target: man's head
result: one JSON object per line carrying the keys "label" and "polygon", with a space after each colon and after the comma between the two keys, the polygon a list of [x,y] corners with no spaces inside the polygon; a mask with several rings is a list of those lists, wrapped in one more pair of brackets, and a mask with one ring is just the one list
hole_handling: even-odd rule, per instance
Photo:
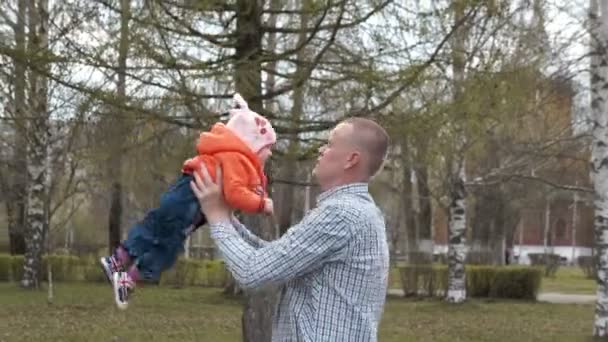
{"label": "man's head", "polygon": [[385,130],[372,120],[361,118],[349,118],[336,126],[331,132],[327,143],[319,149],[319,156],[313,174],[323,191],[342,185],[358,182],[368,182],[381,168],[388,149],[389,139]]}

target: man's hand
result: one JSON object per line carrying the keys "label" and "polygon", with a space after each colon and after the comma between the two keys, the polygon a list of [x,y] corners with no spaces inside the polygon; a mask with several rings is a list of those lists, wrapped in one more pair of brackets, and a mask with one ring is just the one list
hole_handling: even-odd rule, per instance
{"label": "man's hand", "polygon": [[220,222],[229,221],[231,212],[223,197],[222,184],[222,174],[221,169],[218,165],[216,168],[216,183],[214,183],[207,170],[206,166],[202,164],[201,169],[202,179],[198,172],[194,172],[195,182],[191,182],[190,186],[198,200],[201,207],[201,211],[206,217],[209,224],[219,223]]}

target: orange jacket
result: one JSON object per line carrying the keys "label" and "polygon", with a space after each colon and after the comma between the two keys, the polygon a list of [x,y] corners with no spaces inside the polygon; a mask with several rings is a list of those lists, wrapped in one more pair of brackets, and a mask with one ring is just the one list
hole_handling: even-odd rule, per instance
{"label": "orange jacket", "polygon": [[215,180],[215,173],[216,165],[221,165],[223,180],[223,189],[224,197],[228,205],[249,213],[256,213],[264,210],[264,199],[266,195],[266,177],[257,155],[236,135],[222,123],[216,123],[210,131],[201,133],[197,147],[198,155],[186,161],[183,166],[182,172],[190,174],[195,171],[200,173],[201,165],[205,164],[211,177]]}

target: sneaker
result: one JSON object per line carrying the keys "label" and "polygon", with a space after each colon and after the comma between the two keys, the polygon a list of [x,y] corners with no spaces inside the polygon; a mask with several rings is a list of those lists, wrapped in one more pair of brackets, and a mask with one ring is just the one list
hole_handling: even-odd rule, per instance
{"label": "sneaker", "polygon": [[117,261],[114,256],[107,256],[101,258],[100,261],[101,266],[103,270],[107,280],[109,284],[112,284],[113,276],[114,273],[123,271],[121,265]]}
{"label": "sneaker", "polygon": [[136,284],[126,272],[114,272],[113,275],[112,282],[114,293],[115,300],[118,308],[123,310],[127,308],[128,304],[129,297],[134,291]]}

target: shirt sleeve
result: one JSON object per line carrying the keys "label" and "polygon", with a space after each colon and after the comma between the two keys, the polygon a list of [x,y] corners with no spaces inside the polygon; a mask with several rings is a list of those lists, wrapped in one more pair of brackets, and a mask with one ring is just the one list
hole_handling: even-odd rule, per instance
{"label": "shirt sleeve", "polygon": [[235,217],[231,217],[231,223],[237,232],[248,244],[257,249],[262,247],[269,243],[267,241],[262,239],[253,233]]}
{"label": "shirt sleeve", "polygon": [[225,222],[211,225],[211,235],[223,256],[226,264],[236,280],[242,287],[251,289],[256,288],[272,283],[283,283],[321,267],[326,262],[343,252],[351,236],[352,220],[343,208],[325,206],[313,210],[298,224],[289,229],[287,233],[279,239],[265,244],[260,248],[255,248],[246,242],[235,229],[231,222]]}

